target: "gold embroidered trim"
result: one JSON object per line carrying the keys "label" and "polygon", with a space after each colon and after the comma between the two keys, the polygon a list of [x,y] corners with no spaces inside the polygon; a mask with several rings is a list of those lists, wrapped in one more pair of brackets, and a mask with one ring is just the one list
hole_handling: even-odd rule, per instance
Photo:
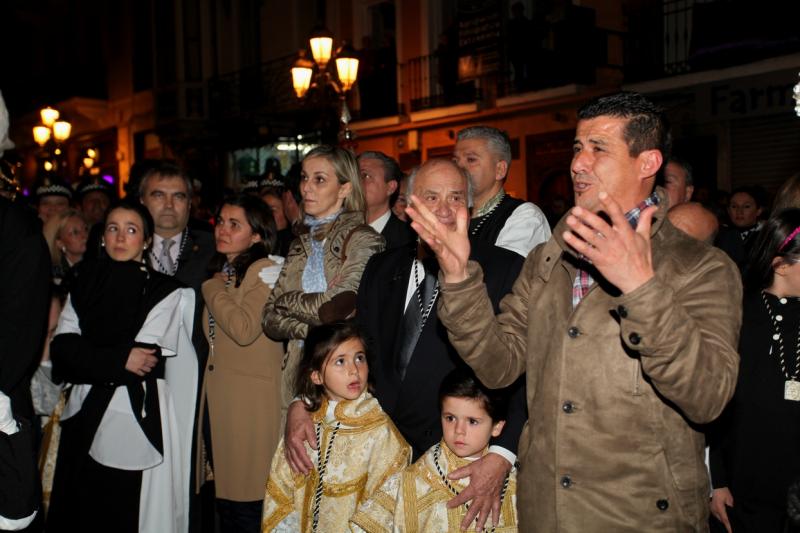
{"label": "gold embroidered trim", "polygon": [[350,522],[356,524],[364,530],[370,533],[381,533],[385,532],[388,533],[392,530],[383,527],[383,525],[374,520],[370,517],[364,514],[357,512],[350,520]]}
{"label": "gold embroidered trim", "polygon": [[396,502],[395,498],[383,491],[380,491],[372,497],[372,501],[387,511],[393,515]]}
{"label": "gold embroidered trim", "polygon": [[287,516],[293,511],[292,499],[283,493],[277,485],[272,481],[268,479],[266,489],[268,494],[276,504],[275,508],[269,516],[262,517],[262,531],[271,531]]}
{"label": "gold embroidered trim", "polygon": [[399,490],[402,491],[404,516],[406,517],[406,521],[407,533],[415,533],[418,529],[418,515],[416,507],[416,493],[415,480],[413,472],[404,472],[401,481],[401,486]]}
{"label": "gold embroidered trim", "polygon": [[339,497],[358,492],[358,493],[362,492],[367,480],[367,473],[358,478],[349,482],[334,484],[327,484],[323,482],[323,495],[331,497]]}

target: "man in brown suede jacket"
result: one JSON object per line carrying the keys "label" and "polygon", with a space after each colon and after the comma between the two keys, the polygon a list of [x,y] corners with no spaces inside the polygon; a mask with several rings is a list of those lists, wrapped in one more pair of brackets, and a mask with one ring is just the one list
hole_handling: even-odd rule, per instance
{"label": "man in brown suede jacket", "polygon": [[734,392],[738,367],[737,343],[741,314],[741,287],[737,269],[723,253],[680,232],[667,219],[665,190],[653,191],[655,175],[668,153],[669,137],[660,110],[639,94],[621,93],[592,101],[579,110],[571,170],[576,206],[555,228],[552,238],[529,255],[511,294],[505,297],[495,318],[485,292],[480,266],[468,260],[467,213],[461,212],[456,230],[444,229],[417,200],[408,210],[415,228],[437,254],[442,285],[438,312],[457,351],[487,385],[501,388],[526,371],[529,421],[520,443],[518,491],[521,532],[695,531],[707,529],[709,486],[703,459],[704,438],[697,426],[717,418]]}

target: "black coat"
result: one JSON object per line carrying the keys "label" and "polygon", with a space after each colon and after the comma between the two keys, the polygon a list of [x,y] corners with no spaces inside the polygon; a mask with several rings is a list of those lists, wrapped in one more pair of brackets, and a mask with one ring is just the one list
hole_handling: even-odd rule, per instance
{"label": "black coat", "polygon": [[18,432],[10,435],[0,432],[0,516],[10,519],[18,520],[29,516],[36,510],[40,503],[41,491],[32,435],[32,429],[30,423],[22,420]]}
{"label": "black coat", "polygon": [[[790,483],[800,478],[800,402],[784,399],[784,384],[786,380],[780,365],[777,345],[773,341],[774,329],[759,291],[751,291],[745,296],[739,350],[741,359],[736,391],[729,405],[710,433],[712,482],[715,488],[729,487],[734,499],[734,508],[727,511],[736,531],[782,532],[786,515],[787,491]],[[796,352],[800,322],[800,298],[788,298],[785,304],[781,304],[775,296],[767,295],[773,314],[782,316],[781,327],[787,371],[792,375],[796,364],[800,364]]]}
{"label": "black coat", "polygon": [[187,241],[179,258],[175,278],[186,286],[192,288],[195,294],[195,304],[194,325],[192,335],[192,342],[200,362],[199,371],[201,376],[205,366],[205,362],[208,355],[208,344],[202,329],[202,312],[204,305],[201,288],[202,283],[210,277],[208,269],[210,261],[215,252],[215,243],[213,235],[206,231],[190,229],[187,235]]}
{"label": "black coat", "polygon": [[0,289],[0,389],[10,397],[14,416],[31,419],[34,413],[30,393],[30,378],[40,359],[46,335],[49,304],[50,256],[41,229],[41,224],[31,211],[0,196]]}
{"label": "black coat", "polygon": [[726,252],[739,268],[740,272],[743,272],[748,263],[750,251],[757,239],[760,230],[753,230],[747,235],[745,239],[741,238],[742,233],[735,227],[730,227],[726,228],[722,228],[715,240],[714,245]]}
{"label": "black coat", "polygon": [[[403,380],[397,370],[395,347],[405,308],[405,302],[416,244],[385,251],[372,257],[367,265],[359,287],[357,307],[357,318],[367,337],[371,354],[370,373],[375,389],[375,396],[414,450],[415,459],[440,440],[442,435],[438,397],[439,387],[444,377],[458,365],[465,365],[449,342],[446,330],[437,318],[435,304],[418,340]],[[504,249],[473,242],[471,258],[479,262],[483,268],[488,292],[497,313],[500,299],[510,291],[522,267],[523,260],[519,255]],[[527,418],[523,377],[508,390],[511,397],[507,427],[494,443],[516,453],[520,434]]]}
{"label": "black coat", "polygon": [[394,213],[390,211],[390,217],[381,233],[386,241],[386,250],[404,246],[416,241],[417,235],[408,223],[402,221]]}

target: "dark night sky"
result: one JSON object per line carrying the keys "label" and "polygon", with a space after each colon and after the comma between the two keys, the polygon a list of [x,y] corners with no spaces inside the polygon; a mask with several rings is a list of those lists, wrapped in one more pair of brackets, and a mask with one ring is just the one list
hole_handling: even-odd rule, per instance
{"label": "dark night sky", "polygon": [[0,32],[0,45],[3,51],[2,67],[0,67],[0,86],[12,118],[73,96],[106,98],[106,66],[103,34],[109,29],[103,23],[107,10],[103,2],[98,0],[0,0],[0,19],[3,23]]}

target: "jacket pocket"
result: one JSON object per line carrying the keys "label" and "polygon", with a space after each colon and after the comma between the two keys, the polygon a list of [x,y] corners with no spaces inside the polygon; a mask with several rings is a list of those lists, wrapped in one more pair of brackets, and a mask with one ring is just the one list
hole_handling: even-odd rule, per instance
{"label": "jacket pocket", "polygon": [[671,504],[669,510],[674,507],[678,514],[677,518],[679,523],[683,524],[677,530],[694,531],[701,531],[707,518],[704,511],[707,506],[708,492],[704,498],[702,488],[697,486],[697,472],[686,472],[686,465],[674,464],[666,453],[662,452],[660,460],[663,461],[665,478],[663,484],[664,496]]}

